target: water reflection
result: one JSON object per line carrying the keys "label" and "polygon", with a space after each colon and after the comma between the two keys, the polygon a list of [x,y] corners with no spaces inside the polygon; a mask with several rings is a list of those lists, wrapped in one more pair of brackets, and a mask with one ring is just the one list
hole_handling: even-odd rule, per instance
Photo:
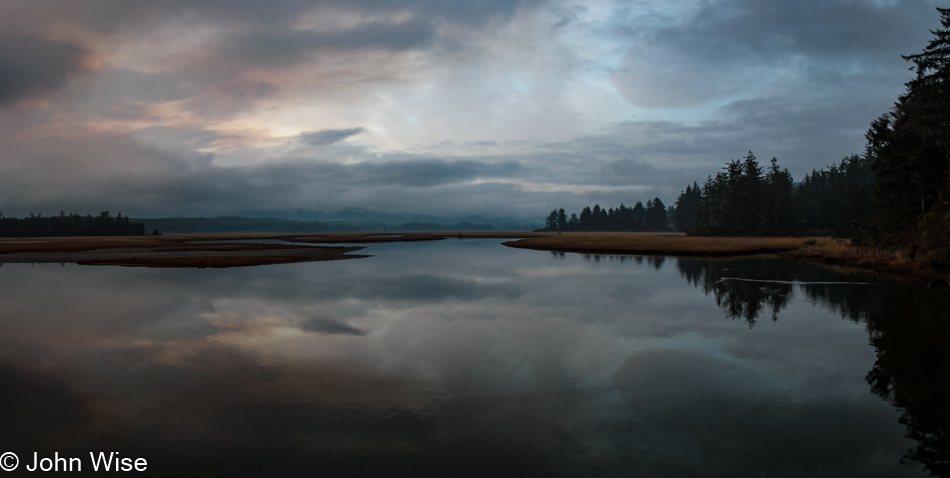
{"label": "water reflection", "polygon": [[[583,259],[588,262],[593,261],[598,263],[603,260],[612,262],[616,261],[622,264],[627,261],[632,261],[639,265],[644,263],[645,259],[647,264],[657,270],[660,270],[667,258],[664,256],[640,256],[620,255],[598,254],[582,254]],[[558,258],[565,258],[565,253],[552,251],[551,254]]]}
{"label": "water reflection", "polygon": [[[490,240],[372,246],[370,259],[225,270],[176,270],[8,265],[0,270],[0,449],[82,455],[91,449],[118,450],[125,456],[146,456],[157,474],[271,475],[564,476],[918,476],[920,466],[899,464],[903,451],[921,441],[904,439],[901,415],[927,422],[914,428],[930,436],[942,429],[940,420],[901,402],[936,377],[911,366],[911,349],[900,352],[886,341],[868,346],[866,326],[877,332],[891,285],[816,284],[812,282],[867,281],[788,261],[697,261],[643,257],[589,257],[507,249]],[[925,326],[908,329],[896,325],[880,337],[912,343]],[[867,392],[866,373],[873,365],[877,383],[898,408]],[[751,324],[760,316],[777,319],[752,328],[721,318],[733,312]],[[934,397],[930,413],[941,411]]]}
{"label": "water reflection", "polygon": [[950,476],[950,347],[950,322],[946,321],[950,303],[950,294],[942,290],[928,290],[917,285],[882,279],[863,272],[815,273],[821,269],[794,261],[745,259],[725,261],[704,261],[681,259],[677,263],[681,275],[695,286],[712,295],[727,317],[745,319],[751,328],[759,317],[766,316],[775,322],[796,292],[809,302],[853,322],[865,325],[876,352],[876,361],[866,376],[871,392],[893,404],[900,412],[899,422],[906,427],[906,436],[916,443],[901,459],[920,463],[933,476]]}
{"label": "water reflection", "polygon": [[869,311],[877,302],[877,293],[881,287],[875,276],[865,272],[850,270],[833,271],[802,262],[780,258],[765,260],[758,258],[744,258],[725,260],[703,260],[680,258],[677,262],[677,267],[682,277],[695,287],[701,288],[707,295],[712,294],[716,302],[730,318],[745,320],[752,328],[760,317],[764,316],[776,322],[780,312],[788,306],[796,289],[811,303],[847,317],[854,321],[865,320]]}

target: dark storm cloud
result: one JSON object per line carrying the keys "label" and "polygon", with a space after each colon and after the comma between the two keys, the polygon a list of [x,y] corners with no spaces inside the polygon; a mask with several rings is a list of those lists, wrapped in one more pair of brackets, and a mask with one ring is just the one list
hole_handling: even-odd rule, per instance
{"label": "dark storm cloud", "polygon": [[340,129],[334,129],[311,132],[306,132],[301,134],[301,140],[306,144],[314,146],[326,145],[336,143],[352,136],[366,132],[365,128],[359,127],[354,128]]}
{"label": "dark storm cloud", "polygon": [[69,43],[44,41],[26,36],[0,33],[0,105],[12,103],[32,96],[55,90],[65,85],[69,75],[81,69],[80,61],[87,52],[78,46]]}

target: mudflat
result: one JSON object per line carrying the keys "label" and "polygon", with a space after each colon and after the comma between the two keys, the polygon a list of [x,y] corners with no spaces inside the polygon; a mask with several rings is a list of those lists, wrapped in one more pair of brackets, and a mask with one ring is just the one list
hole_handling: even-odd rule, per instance
{"label": "mudflat", "polygon": [[218,268],[251,266],[286,263],[353,259],[369,256],[352,253],[366,248],[352,244],[441,240],[451,237],[521,238],[541,234],[528,232],[472,233],[445,232],[431,233],[386,233],[331,233],[309,234],[253,233],[214,234],[185,234],[152,236],[0,238],[0,263],[76,263],[88,265],[108,265],[142,267],[207,267]]}
{"label": "mudflat", "polygon": [[26,238],[0,239],[0,263],[76,263],[88,265],[107,265],[153,267],[208,267],[221,268],[299,262],[337,260],[358,258],[367,256],[350,253],[363,249],[363,247],[296,245],[281,243],[231,242],[224,243],[216,241],[249,241],[286,240],[285,236],[253,234],[236,235],[202,235],[176,236]]}

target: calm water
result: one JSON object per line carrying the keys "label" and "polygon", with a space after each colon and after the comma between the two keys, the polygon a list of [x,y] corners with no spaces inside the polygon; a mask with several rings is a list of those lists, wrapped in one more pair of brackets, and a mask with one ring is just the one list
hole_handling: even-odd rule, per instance
{"label": "calm water", "polygon": [[220,270],[180,270],[13,264],[0,266],[0,450],[17,452],[22,470],[38,456],[82,457],[83,472],[90,470],[88,452],[117,451],[124,457],[144,457],[155,475],[458,476],[888,476],[948,475],[950,412],[950,325],[948,296],[874,276],[839,273],[814,265],[779,259],[702,260],[669,258],[597,257],[509,249],[489,240],[450,240],[434,243],[370,245],[367,259]]}

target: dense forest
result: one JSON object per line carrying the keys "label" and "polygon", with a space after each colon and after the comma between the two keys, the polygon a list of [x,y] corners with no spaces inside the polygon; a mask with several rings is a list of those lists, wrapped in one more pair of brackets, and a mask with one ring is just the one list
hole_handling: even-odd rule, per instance
{"label": "dense forest", "polygon": [[5,217],[0,212],[0,237],[41,237],[64,236],[117,236],[144,235],[146,230],[143,223],[134,221],[120,213],[113,217],[108,211],[102,211],[98,216],[61,213],[57,216],[47,216],[31,214],[25,218]]}
{"label": "dense forest", "polygon": [[[701,185],[695,182],[682,190],[670,211],[663,210],[658,198],[644,207],[607,210],[585,208],[580,217],[566,218],[562,209],[549,214],[545,230],[654,230],[666,228],[660,220],[660,212],[671,213],[671,229],[699,235],[831,235],[850,238],[859,243],[906,250],[909,255],[937,264],[950,265],[950,9],[938,8],[943,28],[930,32],[935,36],[921,53],[904,56],[916,74],[892,108],[871,123],[866,135],[866,145],[864,153],[843,158],[840,163],[813,171],[797,183],[775,158],[764,168],[751,151],[745,158],[733,160],[714,176],[708,177]],[[652,210],[654,219],[647,218]]]}
{"label": "dense forest", "polygon": [[874,177],[870,161],[865,157],[855,155],[845,158],[838,164],[814,171],[796,183],[787,169],[780,168],[777,159],[773,158],[768,168],[763,168],[751,151],[744,159],[731,161],[714,177],[708,177],[701,187],[695,182],[678,195],[673,213],[674,229],[697,235],[834,235],[865,239],[871,234],[874,217]]}

